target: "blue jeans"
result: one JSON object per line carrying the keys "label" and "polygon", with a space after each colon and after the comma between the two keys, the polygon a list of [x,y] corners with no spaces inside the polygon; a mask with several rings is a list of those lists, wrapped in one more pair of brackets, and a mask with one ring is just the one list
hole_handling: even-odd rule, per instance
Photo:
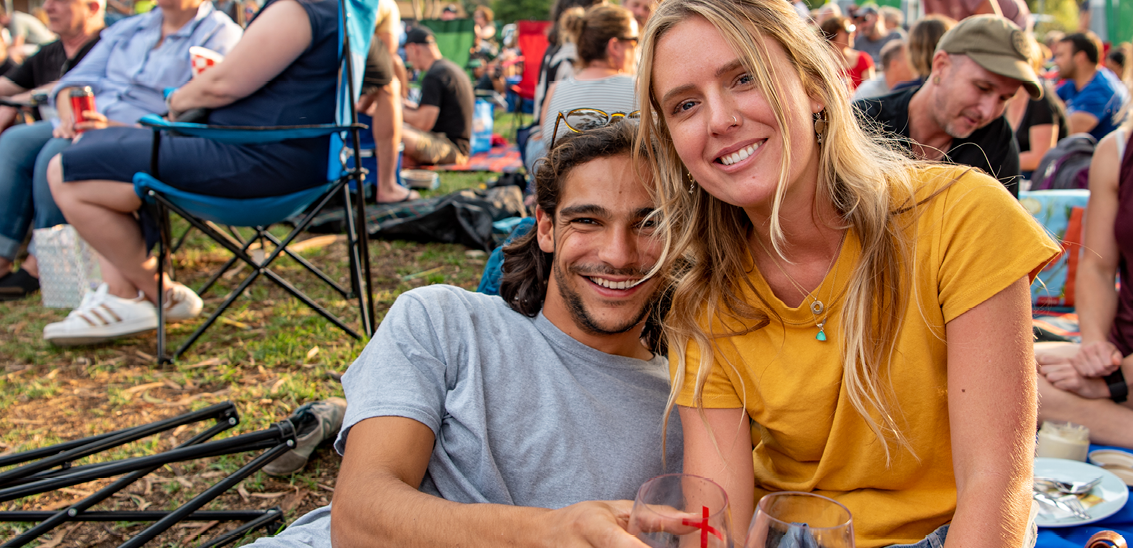
{"label": "blue jeans", "polygon": [[12,127],[0,135],[0,257],[13,260],[30,227],[39,228],[51,227],[66,222],[62,213],[54,202],[46,178],[46,169],[51,158],[69,146],[71,140],[52,138],[52,123],[44,121],[28,125]]}
{"label": "blue jeans", "polygon": [[945,524],[934,531],[921,541],[915,544],[899,545],[891,545],[886,548],[943,548],[949,527],[949,524]]}

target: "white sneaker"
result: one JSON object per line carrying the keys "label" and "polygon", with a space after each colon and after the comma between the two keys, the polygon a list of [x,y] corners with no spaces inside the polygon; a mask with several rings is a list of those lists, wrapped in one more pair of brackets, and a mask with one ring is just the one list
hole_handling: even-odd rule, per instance
{"label": "white sneaker", "polygon": [[195,318],[200,314],[203,306],[203,300],[192,290],[181,283],[173,283],[165,291],[163,302],[163,307],[165,320],[170,322],[179,321]]}
{"label": "white sneaker", "polygon": [[96,291],[86,293],[79,307],[74,310],[62,321],[50,324],[44,327],[44,340],[59,346],[93,344],[157,329],[157,316],[155,307],[141,294],[134,299],[124,299],[107,293],[108,289],[107,284],[101,284]]}

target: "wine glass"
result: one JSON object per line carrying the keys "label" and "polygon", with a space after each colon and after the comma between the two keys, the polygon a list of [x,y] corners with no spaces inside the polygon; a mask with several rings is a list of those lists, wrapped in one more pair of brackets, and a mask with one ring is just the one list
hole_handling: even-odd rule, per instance
{"label": "wine glass", "polygon": [[656,477],[643,484],[637,493],[629,520],[628,532],[653,548],[732,548],[731,521],[727,495],[723,488],[706,478],[687,474],[669,474]]}
{"label": "wine glass", "polygon": [[845,506],[827,497],[803,492],[777,492],[765,496],[760,500],[749,530],[746,548],[854,548],[854,537],[851,513]]}

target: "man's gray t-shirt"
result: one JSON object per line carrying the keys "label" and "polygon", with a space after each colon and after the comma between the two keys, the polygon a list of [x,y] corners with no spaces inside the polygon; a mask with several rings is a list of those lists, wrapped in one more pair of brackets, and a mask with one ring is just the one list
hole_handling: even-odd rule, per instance
{"label": "man's gray t-shirt", "polygon": [[[349,407],[335,449],[343,453],[352,426],[369,418],[385,416],[409,417],[431,428],[437,440],[420,490],[452,501],[558,508],[586,500],[633,499],[639,486],[655,475],[681,471],[682,445],[680,422],[675,411],[669,421],[664,466],[662,451],[663,414],[669,387],[667,360],[659,355],[648,361],[610,355],[583,345],[554,326],[541,314],[533,319],[512,310],[502,299],[437,284],[407,292],[398,298],[369,344],[342,379]],[[275,539],[262,539],[255,546],[329,546],[329,506],[302,517]]]}

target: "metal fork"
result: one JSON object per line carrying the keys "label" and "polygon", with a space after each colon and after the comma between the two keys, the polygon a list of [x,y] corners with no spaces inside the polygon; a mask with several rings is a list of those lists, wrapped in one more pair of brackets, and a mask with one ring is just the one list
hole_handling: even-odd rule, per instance
{"label": "metal fork", "polygon": [[1060,480],[1056,478],[1037,476],[1033,478],[1034,483],[1053,488],[1063,493],[1075,495],[1084,494],[1089,492],[1102,481],[1103,476],[1099,476],[1087,482],[1080,482]]}
{"label": "metal fork", "polygon": [[1042,503],[1048,504],[1064,511],[1069,512],[1076,516],[1077,518],[1087,520],[1093,518],[1086,511],[1076,496],[1072,495],[1057,498],[1040,491],[1033,491],[1033,498]]}

